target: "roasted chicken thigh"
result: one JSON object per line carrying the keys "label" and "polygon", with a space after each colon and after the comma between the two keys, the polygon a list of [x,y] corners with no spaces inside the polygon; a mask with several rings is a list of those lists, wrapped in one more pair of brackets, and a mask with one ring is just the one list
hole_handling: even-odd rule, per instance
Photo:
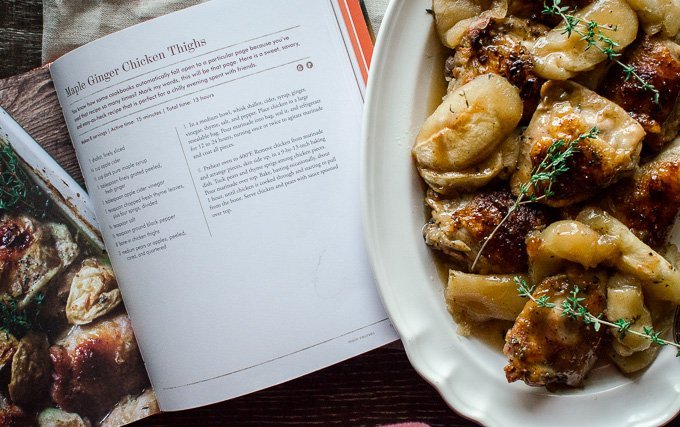
{"label": "roasted chicken thigh", "polygon": [[49,223],[44,224],[28,216],[17,216],[5,215],[0,221],[0,267],[1,277],[0,288],[19,301],[22,308],[28,305],[33,297],[39,292],[59,273],[72,263],[79,253],[78,247],[65,225]]}
{"label": "roasted chicken thigh", "polygon": [[[593,325],[586,325],[582,320],[563,315],[561,311],[541,306],[530,300],[517,318],[513,327],[507,332],[504,352],[509,358],[509,364],[504,368],[508,382],[521,380],[531,386],[553,386],[558,385],[579,386],[596,361],[598,350],[604,338],[604,329],[596,331]],[[575,294],[577,298],[584,298],[579,303],[596,316],[606,310],[606,279],[605,275],[577,268],[566,273],[547,278],[538,285],[533,293],[534,298],[548,297],[550,302],[559,305]]]}
{"label": "roasted chicken thigh", "polygon": [[52,400],[65,410],[87,415],[94,418],[105,415],[123,396],[138,393],[147,385],[146,371],[134,337],[130,321],[124,313],[90,326],[77,326],[58,344],[51,347],[50,352],[53,365],[53,384],[51,390]]}
{"label": "roasted chicken thigh", "polygon": [[680,137],[668,146],[653,160],[645,164],[637,170],[634,176],[621,182],[612,188],[603,203],[604,208],[630,228],[635,235],[647,244],[654,248],[660,248],[666,241],[668,233],[674,222],[680,209]]}
{"label": "roasted chicken thigh", "polygon": [[480,75],[490,73],[501,75],[520,90],[520,96],[524,102],[523,121],[529,121],[538,104],[540,88],[544,81],[533,73],[533,59],[529,52],[528,48],[538,37],[546,32],[547,28],[539,24],[535,24],[525,20],[511,17],[507,18],[492,18],[476,21],[463,37],[454,54],[446,62],[447,77],[451,80],[448,91],[452,91]]}
{"label": "roasted chicken thigh", "polygon": [[659,37],[645,36],[625,54],[624,61],[658,91],[658,100],[653,93],[645,90],[636,79],[628,76],[622,67],[612,67],[607,75],[599,92],[622,107],[642,125],[647,134],[644,142],[653,150],[657,151],[676,137],[680,128],[680,45],[670,40]]}
{"label": "roasted chicken thigh", "polygon": [[[432,218],[425,226],[423,231],[426,243],[434,249],[441,251],[469,271],[481,247],[508,212],[516,199],[505,189],[483,191],[477,195],[450,199],[443,199],[434,192],[430,191],[426,199],[427,204],[432,208]],[[540,229],[548,223],[548,210],[539,206],[524,205],[519,207],[499,229],[488,243],[476,267],[476,271],[483,273],[515,273],[527,270],[527,254],[525,241],[527,234],[533,230]]]}
{"label": "roasted chicken thigh", "polygon": [[[625,176],[632,175],[638,163],[644,134],[642,127],[619,106],[585,87],[570,81],[548,81],[541,89],[542,100],[523,136],[517,170],[511,181],[513,193],[518,194],[522,184],[528,183],[533,170],[547,157],[552,145],[559,141],[564,141],[564,148],[573,141],[577,144],[575,154],[568,159],[565,172],[551,181],[552,196],[540,201],[551,206],[562,207],[588,199],[597,191],[614,183]],[[545,194],[546,186],[541,184],[536,188],[531,188],[531,194],[539,197]]]}

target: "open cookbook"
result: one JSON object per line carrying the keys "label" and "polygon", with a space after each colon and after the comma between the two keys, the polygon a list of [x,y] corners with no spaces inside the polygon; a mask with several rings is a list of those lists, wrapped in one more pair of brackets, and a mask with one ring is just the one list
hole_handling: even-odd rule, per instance
{"label": "open cookbook", "polygon": [[126,424],[159,411],[181,410],[226,400],[292,379],[370,350],[398,338],[381,306],[363,244],[359,204],[359,144],[364,93],[372,46],[357,0],[264,0],[250,1],[226,0],[206,3],[132,27],[77,49],[50,65],[50,72],[89,195],[4,111],[0,108],[0,210],[0,424],[89,426]]}

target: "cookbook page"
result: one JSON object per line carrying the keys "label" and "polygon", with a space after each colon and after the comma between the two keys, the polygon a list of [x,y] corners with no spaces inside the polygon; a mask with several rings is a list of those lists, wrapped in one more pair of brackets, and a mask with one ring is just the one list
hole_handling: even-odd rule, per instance
{"label": "cookbook page", "polygon": [[177,410],[231,398],[288,380],[380,346],[396,338],[376,292],[363,245],[359,204],[359,146],[363,89],[362,68],[354,55],[356,31],[345,26],[348,2],[327,0],[251,1],[228,0],[211,2],[154,20],[105,38],[77,50],[52,64],[51,72],[77,154],[161,409]]}

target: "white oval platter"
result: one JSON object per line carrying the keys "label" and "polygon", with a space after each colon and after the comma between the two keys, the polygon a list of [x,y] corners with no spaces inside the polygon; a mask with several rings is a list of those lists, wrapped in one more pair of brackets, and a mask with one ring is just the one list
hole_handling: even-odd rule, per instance
{"label": "white oval platter", "polygon": [[425,10],[431,6],[431,0],[392,0],[383,23],[371,67],[364,120],[362,182],[366,239],[379,288],[385,306],[402,339],[411,363],[420,374],[437,389],[450,406],[464,416],[489,426],[624,426],[657,426],[669,421],[680,411],[680,363],[672,349],[666,347],[648,370],[634,377],[624,377],[611,367],[604,366],[591,373],[584,388],[556,393],[518,383],[507,384],[503,370],[506,360],[499,351],[474,338],[461,337],[444,303],[443,286],[438,276],[432,256],[423,241],[421,229],[425,220],[422,185],[413,165],[410,153],[412,142],[428,112],[428,100],[439,50],[432,18]]}

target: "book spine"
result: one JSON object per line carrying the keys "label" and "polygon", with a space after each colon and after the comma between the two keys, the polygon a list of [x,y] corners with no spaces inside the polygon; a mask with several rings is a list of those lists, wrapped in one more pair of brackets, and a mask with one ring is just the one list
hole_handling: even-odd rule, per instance
{"label": "book spine", "polygon": [[367,83],[368,77],[368,72],[373,52],[373,44],[371,36],[365,20],[359,0],[336,0],[339,6],[343,16],[353,50],[357,60],[364,82]]}

